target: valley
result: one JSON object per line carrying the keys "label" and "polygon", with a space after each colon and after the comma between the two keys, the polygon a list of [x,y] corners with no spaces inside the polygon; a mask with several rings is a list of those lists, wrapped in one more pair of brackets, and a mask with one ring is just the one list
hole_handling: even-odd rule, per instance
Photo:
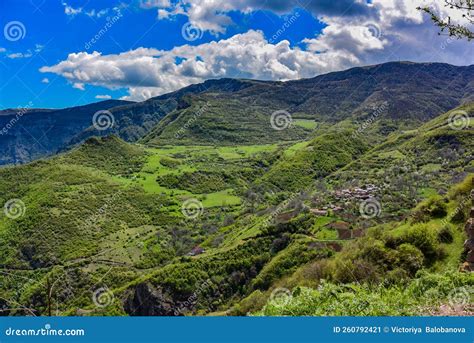
{"label": "valley", "polygon": [[[42,158],[16,166],[8,165],[0,169],[0,204],[13,200],[21,215],[5,210],[0,217],[0,314],[7,315],[248,315],[447,315],[454,313],[472,315],[474,273],[459,271],[468,258],[463,244],[466,239],[465,224],[470,218],[474,185],[473,68],[403,62],[359,68],[286,83],[245,80],[213,80],[140,103],[123,104],[109,109],[118,124],[100,133],[86,124],[56,147],[59,153],[43,152]],[[284,111],[283,129],[270,119],[276,111]]]}

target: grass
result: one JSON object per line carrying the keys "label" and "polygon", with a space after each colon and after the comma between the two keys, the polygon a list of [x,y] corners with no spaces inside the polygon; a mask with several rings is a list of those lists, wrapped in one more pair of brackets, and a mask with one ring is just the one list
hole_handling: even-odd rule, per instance
{"label": "grass", "polygon": [[315,129],[318,125],[318,124],[315,120],[301,119],[294,119],[292,123],[297,126],[310,130],[311,130]]}

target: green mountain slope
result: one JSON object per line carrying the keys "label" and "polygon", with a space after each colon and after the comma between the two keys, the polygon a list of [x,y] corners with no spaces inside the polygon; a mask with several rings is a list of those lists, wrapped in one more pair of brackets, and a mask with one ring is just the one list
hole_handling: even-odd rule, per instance
{"label": "green mountain slope", "polygon": [[[472,99],[474,67],[457,67],[445,64],[429,63],[392,62],[379,65],[351,69],[319,76],[311,79],[283,82],[258,82],[246,80],[227,80],[227,85],[234,90],[231,93],[213,85],[218,81],[220,87],[226,89],[226,80],[209,81],[209,90],[201,93],[197,96],[187,96],[181,108],[168,114],[142,141],[148,144],[158,145],[167,144],[258,144],[307,139],[314,128],[318,128],[317,132],[323,132],[333,124],[342,129],[370,126],[364,132],[365,136],[379,138],[374,143],[379,143],[391,132],[401,129],[412,129],[446,111]],[[280,130],[271,129],[271,115],[277,111],[283,120],[292,129]]]}
{"label": "green mountain slope", "polygon": [[[397,131],[377,145],[347,131],[330,130],[312,139],[295,144],[150,146],[127,143],[114,136],[89,139],[73,150],[49,159],[20,166],[0,169],[0,203],[14,202],[21,215],[8,206],[0,217],[0,304],[3,314],[112,315],[168,315],[265,313],[349,314],[386,313],[415,314],[426,302],[413,300],[417,293],[408,293],[406,310],[380,311],[370,308],[344,310],[339,306],[334,311],[314,309],[318,303],[332,306],[330,301],[323,302],[324,294],[302,289],[312,302],[306,308],[290,302],[286,309],[265,304],[277,286],[292,289],[294,302],[298,300],[298,286],[319,287],[322,278],[331,281],[329,288],[346,300],[359,294],[368,302],[390,305],[389,299],[401,288],[413,282],[426,282],[431,279],[416,273],[435,273],[437,290],[447,279],[462,287],[471,285],[470,279],[451,273],[459,267],[463,253],[463,224],[468,208],[464,200],[472,188],[473,128],[469,126],[454,128],[447,123],[453,112],[448,112],[409,132]],[[364,199],[339,197],[338,192],[374,185],[371,195],[381,205],[376,215],[362,215],[360,206]],[[457,109],[472,115],[473,105],[466,105]],[[441,303],[447,299],[447,289],[442,289]]]}

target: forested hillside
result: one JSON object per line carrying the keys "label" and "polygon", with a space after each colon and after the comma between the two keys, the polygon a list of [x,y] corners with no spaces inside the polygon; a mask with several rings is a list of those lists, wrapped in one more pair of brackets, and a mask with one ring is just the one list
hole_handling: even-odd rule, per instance
{"label": "forested hillside", "polygon": [[[0,315],[429,315],[472,314],[474,277],[464,241],[467,237],[465,227],[471,215],[471,194],[474,187],[473,67],[456,67],[443,64],[416,64],[405,62],[358,68],[299,81],[271,82],[227,79],[196,85],[142,103],[122,104],[108,109],[119,125],[100,132],[89,126],[77,131],[59,154],[18,166],[6,166],[0,169],[0,203],[6,205],[0,216]],[[284,111],[283,127],[271,120],[275,111]],[[57,112],[44,111],[30,116],[52,115]]]}

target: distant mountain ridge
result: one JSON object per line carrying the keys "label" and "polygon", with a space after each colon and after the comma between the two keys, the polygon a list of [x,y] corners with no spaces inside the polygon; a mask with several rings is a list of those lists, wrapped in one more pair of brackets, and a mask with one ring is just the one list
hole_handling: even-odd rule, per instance
{"label": "distant mountain ridge", "polygon": [[[315,121],[317,127],[322,128],[339,123],[355,127],[371,116],[374,110],[385,104],[385,108],[377,123],[371,129],[375,135],[383,135],[401,128],[408,129],[416,127],[440,114],[474,99],[474,66],[456,66],[440,63],[387,62],[383,64],[349,69],[317,76],[313,78],[282,82],[238,79],[226,79],[210,80],[137,103],[114,100],[60,110],[42,110],[28,109],[21,120],[5,134],[0,136],[0,165],[22,163],[54,154],[82,142],[89,137],[115,134],[129,142],[139,141],[151,145],[174,144],[236,144],[271,143],[305,139],[312,134],[303,121]],[[291,130],[274,130],[270,124],[270,116],[276,111],[287,111],[294,121]],[[101,131],[92,126],[92,116],[98,110],[109,110],[114,117],[114,127]],[[15,110],[0,111],[0,131],[15,114]]]}
{"label": "distant mountain ridge", "polygon": [[[151,145],[174,144],[213,144],[217,142],[230,145],[235,144],[272,143],[306,137],[304,132],[298,125],[298,120],[313,120],[322,128],[339,123],[356,127],[366,120],[384,104],[384,108],[376,119],[378,123],[371,128],[374,134],[385,135],[400,128],[412,129],[444,112],[474,99],[474,66],[460,67],[438,63],[391,62],[379,65],[353,68],[348,70],[321,75],[314,78],[283,82],[265,82],[246,80],[218,81],[222,84],[238,90],[234,92],[216,92],[214,83],[209,82],[211,91],[187,96],[188,106],[168,114],[142,141]],[[292,116],[294,130],[275,131],[270,125],[270,115],[276,111],[284,111]],[[199,120],[192,119],[199,112]],[[185,132],[177,135],[186,126]]]}
{"label": "distant mountain ridge", "polygon": [[0,165],[5,164],[15,164],[22,163],[53,154],[68,143],[74,135],[92,125],[92,118],[95,112],[102,110],[106,110],[119,105],[129,104],[131,102],[116,100],[109,100],[87,105],[57,110],[48,110],[23,108],[4,110],[2,115],[0,115]]}

